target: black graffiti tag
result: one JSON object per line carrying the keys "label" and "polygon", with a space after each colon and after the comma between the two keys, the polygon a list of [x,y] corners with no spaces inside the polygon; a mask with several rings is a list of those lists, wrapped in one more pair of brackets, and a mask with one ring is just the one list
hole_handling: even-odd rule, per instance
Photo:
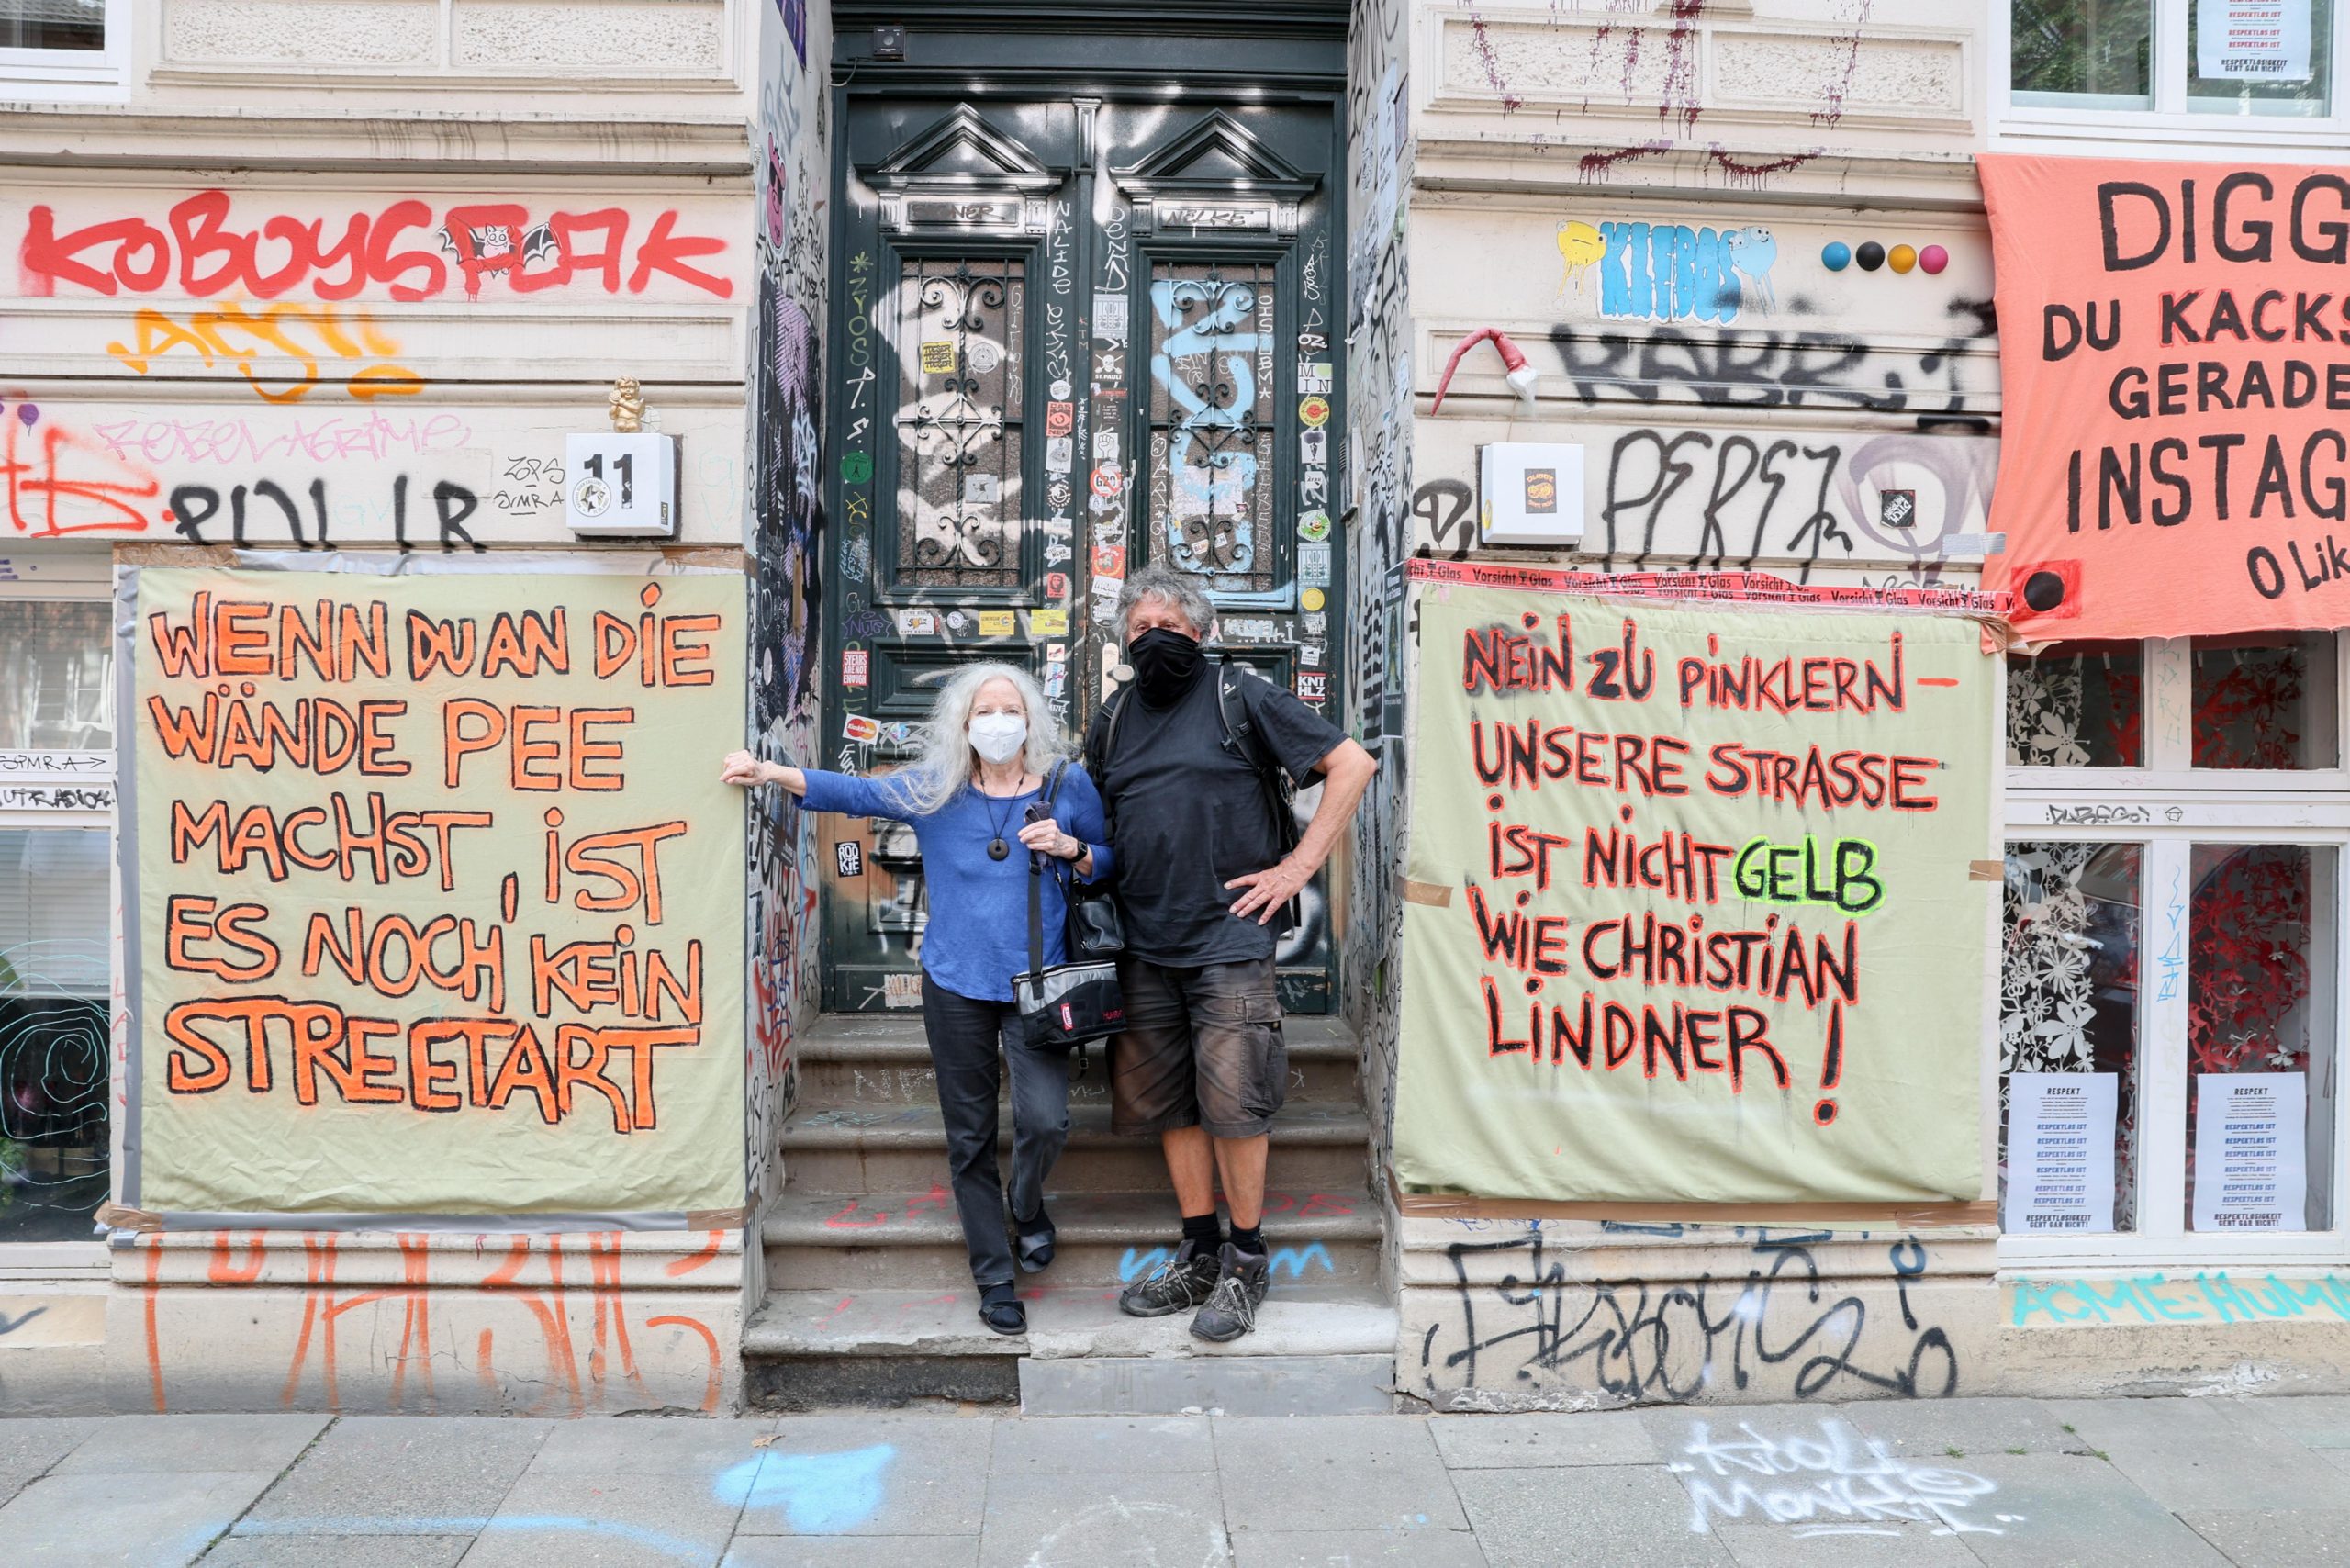
{"label": "black graffiti tag", "polygon": [[[1607,1394],[1628,1402],[1688,1401],[1725,1374],[1742,1392],[1766,1369],[1790,1367],[1794,1397],[1807,1399],[1864,1388],[1902,1397],[1948,1397],[1959,1386],[1958,1355],[1940,1326],[1920,1327],[1908,1294],[1908,1283],[1927,1272],[1927,1249],[1912,1236],[1887,1249],[1908,1353],[1872,1368],[1855,1361],[1868,1319],[1868,1302],[1855,1294],[1829,1300],[1810,1245],[1830,1239],[1826,1233],[1759,1238],[1751,1248],[1754,1264],[1741,1280],[1700,1279],[1656,1286],[1644,1280],[1574,1280],[1560,1259],[1544,1260],[1544,1238],[1539,1234],[1498,1242],[1459,1242],[1449,1248],[1460,1305],[1460,1347],[1439,1357],[1435,1344],[1443,1324],[1432,1324],[1423,1340],[1422,1372],[1456,1373],[1462,1387],[1487,1386],[1503,1369],[1521,1383],[1573,1370]],[[1490,1286],[1472,1283],[1467,1260],[1523,1253],[1526,1268]]]}

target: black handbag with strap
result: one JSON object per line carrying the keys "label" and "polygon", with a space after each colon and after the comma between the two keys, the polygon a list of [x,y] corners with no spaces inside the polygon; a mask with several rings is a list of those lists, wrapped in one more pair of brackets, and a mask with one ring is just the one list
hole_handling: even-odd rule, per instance
{"label": "black handbag with strap", "polygon": [[[1063,884],[1069,962],[1048,967],[1044,962],[1042,890],[1047,857],[1032,850],[1028,898],[1029,969],[1013,979],[1013,1000],[1022,1016],[1027,1046],[1036,1049],[1067,1049],[1119,1033],[1125,1028],[1125,1003],[1113,956],[1123,949],[1113,909],[1106,899],[1080,899],[1071,878]],[[1057,766],[1046,785],[1041,804],[1048,815],[1066,766]],[[1089,928],[1080,912],[1091,905],[1096,922]],[[1098,921],[1102,911],[1107,911],[1107,931]],[[1090,949],[1085,939],[1090,933],[1097,946]]]}

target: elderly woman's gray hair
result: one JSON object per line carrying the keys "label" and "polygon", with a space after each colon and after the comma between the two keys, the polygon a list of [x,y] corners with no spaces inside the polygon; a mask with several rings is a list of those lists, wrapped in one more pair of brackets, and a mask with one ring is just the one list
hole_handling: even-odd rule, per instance
{"label": "elderly woman's gray hair", "polygon": [[1057,725],[1036,680],[1027,669],[1005,663],[989,662],[963,666],[946,680],[922,729],[918,755],[904,771],[909,801],[918,815],[938,812],[968,784],[979,763],[967,734],[971,710],[980,689],[994,679],[1007,681],[1018,692],[1028,722],[1023,763],[1027,771],[1045,776],[1055,762],[1068,756],[1071,749]]}
{"label": "elderly woman's gray hair", "polygon": [[1199,641],[1206,641],[1215,622],[1214,610],[1200,575],[1177,571],[1164,565],[1151,564],[1127,576],[1115,608],[1122,633],[1130,626],[1133,612],[1145,603],[1156,599],[1176,610],[1185,620]]}

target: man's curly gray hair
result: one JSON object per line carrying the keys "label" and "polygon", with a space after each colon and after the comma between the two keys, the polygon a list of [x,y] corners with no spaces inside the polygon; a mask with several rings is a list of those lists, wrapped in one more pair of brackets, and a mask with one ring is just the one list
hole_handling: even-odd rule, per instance
{"label": "man's curly gray hair", "polygon": [[1122,633],[1129,630],[1134,611],[1147,602],[1156,599],[1175,609],[1191,627],[1200,642],[1206,642],[1214,627],[1215,612],[1199,575],[1181,572],[1160,564],[1147,565],[1127,577],[1117,601],[1116,611]]}

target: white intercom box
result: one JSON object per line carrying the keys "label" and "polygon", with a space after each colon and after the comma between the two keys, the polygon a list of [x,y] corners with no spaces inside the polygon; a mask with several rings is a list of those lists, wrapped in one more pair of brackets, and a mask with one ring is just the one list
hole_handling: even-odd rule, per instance
{"label": "white intercom box", "polygon": [[1583,447],[1576,444],[1508,442],[1485,444],[1481,454],[1481,543],[1489,545],[1576,545],[1583,538],[1584,502]]}
{"label": "white intercom box", "polygon": [[606,432],[569,434],[566,438],[565,470],[565,523],[578,534],[675,537],[677,532],[676,437],[658,433]]}

